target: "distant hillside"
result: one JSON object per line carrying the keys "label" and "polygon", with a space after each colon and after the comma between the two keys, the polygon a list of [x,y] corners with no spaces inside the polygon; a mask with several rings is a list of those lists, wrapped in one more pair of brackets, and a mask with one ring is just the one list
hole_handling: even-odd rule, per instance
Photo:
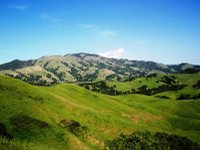
{"label": "distant hillside", "polygon": [[166,99],[179,100],[193,100],[200,99],[200,73],[188,74],[158,74],[154,73],[154,74],[147,75],[146,77],[140,77],[132,81],[121,82],[117,81],[108,81],[86,82],[77,84],[89,90],[109,95],[115,95],[136,94],[141,94],[145,95],[158,97]]}
{"label": "distant hillside", "polygon": [[15,60],[11,62],[4,64],[0,65],[0,72],[6,75],[17,78],[32,84],[43,85],[48,85],[61,82],[72,82],[95,81],[103,80],[112,81],[129,81],[134,79],[138,77],[145,76],[152,73],[162,73],[166,74],[170,73],[195,73],[200,71],[200,66],[184,63],[177,65],[166,65],[154,62],[148,61],[141,61],[122,59],[118,59],[108,58],[93,54],[81,53],[76,54],[68,54],[64,56],[45,56],[35,60],[31,60],[25,61]]}

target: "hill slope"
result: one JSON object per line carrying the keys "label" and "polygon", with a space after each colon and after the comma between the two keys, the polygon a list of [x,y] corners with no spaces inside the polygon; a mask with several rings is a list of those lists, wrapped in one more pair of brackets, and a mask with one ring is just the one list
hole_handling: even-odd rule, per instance
{"label": "hill slope", "polygon": [[200,142],[200,101],[173,101],[167,100],[163,101],[162,99],[149,96],[139,95],[132,95],[110,96],[104,95],[86,90],[85,89],[72,84],[61,84],[50,87],[39,87],[30,85],[16,79],[0,75],[0,122],[6,129],[6,131],[10,136],[23,141],[30,141],[34,143],[39,143],[43,144],[48,143],[48,147],[64,149],[66,148],[75,149],[92,149],[103,148],[105,141],[116,137],[122,133],[128,134],[138,130],[163,131],[168,133],[172,133],[188,137],[194,141]]}
{"label": "hill slope", "polygon": [[86,82],[78,83],[78,85],[92,91],[109,95],[115,95],[136,94],[141,94],[145,95],[158,97],[166,99],[179,100],[192,100],[200,99],[200,73],[188,74],[158,74],[154,73],[154,74],[147,75],[146,77],[139,77],[135,79],[132,81],[121,82],[117,81],[106,81]]}
{"label": "hill slope", "polygon": [[11,62],[4,64],[0,65],[0,72],[13,77],[18,78],[22,80],[33,84],[44,85],[49,85],[54,83],[65,82],[71,82],[94,81],[102,80],[115,81],[128,81],[138,77],[147,75],[148,74],[156,72],[159,73],[174,73],[191,72],[191,73],[200,71],[200,66],[184,63],[177,65],[166,65],[158,63],[147,61],[149,62],[123,59],[117,59],[107,58],[92,54],[80,53],[76,54],[68,54],[64,56],[47,56],[34,60],[25,61],[15,60]]}

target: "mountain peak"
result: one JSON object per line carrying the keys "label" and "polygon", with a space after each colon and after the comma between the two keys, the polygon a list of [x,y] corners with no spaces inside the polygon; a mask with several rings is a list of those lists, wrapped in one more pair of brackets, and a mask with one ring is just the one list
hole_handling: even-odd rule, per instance
{"label": "mountain peak", "polygon": [[81,53],[68,54],[64,55],[64,57],[68,56],[70,56],[68,55],[73,56],[81,58],[84,58],[88,56],[95,57],[99,57],[99,55],[95,54],[88,53],[80,52]]}

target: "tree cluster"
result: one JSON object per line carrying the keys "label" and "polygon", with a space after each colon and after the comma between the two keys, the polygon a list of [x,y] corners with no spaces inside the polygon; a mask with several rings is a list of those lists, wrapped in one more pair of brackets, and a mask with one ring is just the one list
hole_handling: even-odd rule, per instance
{"label": "tree cluster", "polygon": [[105,81],[97,81],[99,82],[89,83],[80,83],[79,85],[89,90],[93,91],[98,92],[109,95],[120,95],[124,93],[121,91],[116,90],[116,86],[115,85],[110,87],[110,86],[107,85]]}
{"label": "tree cluster", "polygon": [[194,99],[192,100],[200,99],[200,93],[196,95],[192,96],[189,94],[185,94],[184,93],[180,94],[180,96],[176,99],[179,100],[191,100]]}
{"label": "tree cluster", "polygon": [[197,88],[200,89],[200,81],[199,79],[195,85],[193,85],[193,88]]}

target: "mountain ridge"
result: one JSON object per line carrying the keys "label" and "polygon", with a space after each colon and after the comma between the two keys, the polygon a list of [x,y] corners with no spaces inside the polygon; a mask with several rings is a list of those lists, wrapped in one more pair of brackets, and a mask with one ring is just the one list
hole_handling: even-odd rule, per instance
{"label": "mountain ridge", "polygon": [[82,53],[77,53],[73,54],[67,54],[63,56],[61,55],[44,56],[34,60],[35,59],[25,61],[17,60],[17,59],[7,63],[0,65],[0,73],[16,78],[18,78],[24,81],[32,84],[43,85],[50,85],[55,83],[66,82],[87,82],[103,80],[114,81],[129,81],[139,77],[154,73],[170,74],[177,73],[194,73],[200,71],[200,66],[184,63],[173,65],[168,65],[151,61],[133,60],[123,59],[109,58],[101,56],[96,54]]}

